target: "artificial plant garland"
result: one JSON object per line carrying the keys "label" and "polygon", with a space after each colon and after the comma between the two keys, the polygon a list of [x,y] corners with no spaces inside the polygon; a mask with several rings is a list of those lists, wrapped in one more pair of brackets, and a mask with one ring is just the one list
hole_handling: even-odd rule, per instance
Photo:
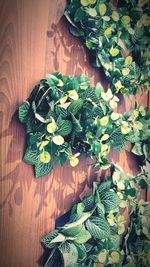
{"label": "artificial plant garland", "polygon": [[135,109],[122,114],[118,113],[113,110],[117,108],[118,97],[112,94],[109,88],[106,93],[103,87],[99,83],[93,88],[90,87],[90,79],[82,75],[77,77],[63,76],[59,73],[55,73],[52,75],[48,75],[37,84],[29,97],[19,108],[19,119],[25,125],[27,134],[27,149],[24,156],[24,161],[35,166],[36,177],[47,175],[58,161],[62,167],[68,158],[72,167],[76,166],[79,161],[78,157],[81,152],[85,152],[88,156],[96,158],[93,166],[97,168],[107,169],[110,165],[107,156],[112,146],[120,152],[124,149],[129,142],[133,143],[146,139],[145,132],[148,131],[149,115],[148,109],[136,104]]}
{"label": "artificial plant garland", "polygon": [[94,65],[98,67],[102,67],[111,85],[112,92],[116,93],[120,92],[124,94],[135,94],[140,89],[149,90],[150,68],[149,69],[150,61],[150,54],[149,50],[150,38],[150,17],[149,0],[116,1],[96,0],[69,0],[66,8],[65,15],[71,24],[70,29],[71,33],[76,36],[81,38],[88,49],[92,52],[93,56]]}
{"label": "artificial plant garland", "polygon": [[[93,182],[93,191],[91,195],[84,197],[80,203],[74,205],[72,209],[67,223],[61,227],[57,227],[54,231],[45,236],[41,241],[49,253],[48,259],[44,266],[47,267],[56,267],[60,266],[71,267],[80,266],[93,267],[95,263],[100,263],[110,267],[114,266],[115,267],[124,266],[128,267],[132,266],[147,267],[150,263],[150,211],[150,203],[140,200],[140,180],[143,179],[140,174],[134,177],[130,176],[126,176],[120,167],[114,165],[112,167],[111,174],[104,179],[101,183]],[[125,229],[126,219],[121,212],[126,210],[129,212],[130,220],[127,231]]]}

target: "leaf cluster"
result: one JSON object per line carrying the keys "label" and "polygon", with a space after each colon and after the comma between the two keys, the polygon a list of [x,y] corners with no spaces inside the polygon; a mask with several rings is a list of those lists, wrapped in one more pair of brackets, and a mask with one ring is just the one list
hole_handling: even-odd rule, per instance
{"label": "leaf cluster", "polygon": [[99,82],[94,88],[90,88],[90,81],[87,77],[82,75],[77,77],[63,76],[59,73],[55,73],[52,75],[48,75],[35,86],[29,97],[19,108],[19,120],[25,125],[27,136],[27,148],[24,157],[25,162],[35,166],[36,177],[47,175],[52,169],[57,161],[62,167],[68,159],[70,162],[71,166],[75,167],[79,161],[78,157],[82,151],[91,157],[95,157],[94,167],[98,168],[107,169],[110,165],[107,159],[111,146],[121,152],[129,142],[139,141],[143,138],[143,130],[148,120],[147,110],[138,106],[138,116],[134,116],[135,110],[129,111],[123,115],[113,111],[116,109],[119,99],[111,93],[109,88],[106,93]]}
{"label": "leaf cluster", "polygon": [[[112,175],[105,178],[102,183],[93,182],[93,191],[91,195],[84,197],[82,201],[74,205],[70,213],[69,221],[64,226],[57,228],[52,232],[45,236],[41,241],[44,246],[48,251],[49,255],[48,259],[44,266],[46,267],[55,266],[68,266],[66,267],[75,266],[88,266],[93,267],[95,263],[100,263],[110,267],[113,266],[127,266],[132,259],[132,264],[138,264],[134,266],[147,266],[148,258],[144,260],[145,254],[149,249],[149,231],[150,229],[147,223],[149,212],[148,210],[149,204],[141,201],[138,207],[139,192],[138,177],[126,177],[121,168],[117,166],[113,166]],[[129,209],[130,205],[132,207],[130,215],[131,220],[126,234],[125,232],[125,219],[121,212],[120,208]],[[115,176],[124,184],[124,190],[120,190],[119,186],[116,182]],[[122,207],[120,202],[128,198],[129,201],[126,206]],[[143,265],[140,265],[142,256],[143,261]],[[122,233],[124,235],[123,240],[121,237]],[[144,252],[137,254],[142,250]],[[133,185],[133,180],[135,184]]]}
{"label": "leaf cluster", "polygon": [[139,1],[116,1],[115,7],[112,1],[97,0],[95,1],[81,0],[73,0],[68,2],[65,13],[66,17],[70,23],[70,31],[73,35],[82,39],[85,45],[91,52],[93,56],[94,65],[100,68],[103,68],[110,84],[111,89],[113,93],[120,92],[124,94],[135,94],[140,89],[149,90],[149,77],[150,73],[149,64],[149,46],[150,40],[149,36],[150,18],[149,5],[148,1],[144,1],[144,4]]}
{"label": "leaf cluster", "polygon": [[124,249],[125,255],[125,267],[133,266],[135,267],[136,266],[141,267],[139,266],[145,267],[149,266],[150,262],[150,202],[145,202],[144,200],[140,200],[140,201],[132,210],[130,217],[130,222],[125,239]]}

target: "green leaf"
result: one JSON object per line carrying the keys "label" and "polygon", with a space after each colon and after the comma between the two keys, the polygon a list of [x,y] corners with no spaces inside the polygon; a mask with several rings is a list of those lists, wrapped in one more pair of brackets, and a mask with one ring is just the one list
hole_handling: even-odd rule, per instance
{"label": "green leaf", "polygon": [[35,118],[39,121],[43,123],[47,123],[47,120],[40,115],[41,114],[35,113]]}
{"label": "green leaf", "polygon": [[84,244],[85,243],[91,238],[91,234],[89,233],[90,232],[84,229],[82,230],[81,231],[76,238],[75,241],[76,242],[80,244]]}
{"label": "green leaf", "polygon": [[41,243],[47,248],[51,248],[54,247],[54,243],[51,243],[51,241],[59,235],[59,231],[57,230],[55,230],[45,236],[41,239]]}
{"label": "green leaf", "polygon": [[85,207],[85,211],[90,211],[94,208],[95,204],[94,196],[92,194],[88,196],[83,199],[83,203]]}
{"label": "green leaf", "polygon": [[89,77],[86,76],[82,74],[77,77],[77,81],[79,84],[81,90],[85,90],[88,89],[89,85],[90,87],[90,81]]}
{"label": "green leaf", "polygon": [[113,249],[118,250],[120,249],[120,243],[121,239],[120,241],[120,236],[112,231],[111,234],[110,238],[113,246]]}
{"label": "green leaf", "polygon": [[137,155],[142,156],[143,154],[142,147],[142,143],[135,143],[134,147],[132,148],[132,152]]}
{"label": "green leaf", "polygon": [[95,93],[98,98],[99,98],[101,94],[104,90],[102,85],[99,83],[98,82],[95,88]]}
{"label": "green leaf", "polygon": [[60,242],[64,242],[66,238],[65,237],[63,234],[59,233],[55,238],[51,240],[51,244],[60,243]]}
{"label": "green leaf", "polygon": [[62,118],[66,118],[68,114],[67,110],[64,108],[60,106],[56,106],[55,109],[57,116],[60,116],[60,114]]}
{"label": "green leaf", "polygon": [[26,129],[27,133],[34,133],[36,130],[38,126],[35,122],[35,118],[33,114],[34,113],[29,113],[28,116],[27,120],[25,126],[26,124]]}
{"label": "green leaf", "polygon": [[86,14],[85,13],[84,9],[81,7],[79,8],[78,8],[76,12],[74,17],[74,21],[77,22],[82,21]]}
{"label": "green leaf", "polygon": [[25,101],[19,108],[19,118],[20,122],[25,123],[26,123],[27,120],[30,107],[30,103],[27,101]]}
{"label": "green leaf", "polygon": [[82,203],[77,204],[76,209],[77,210],[77,214],[82,215],[84,211],[85,207],[84,203],[80,202]]}
{"label": "green leaf", "polygon": [[84,212],[82,216],[77,215],[79,216],[79,220],[78,218],[77,220],[65,225],[64,228],[67,229],[77,226],[83,223],[92,215],[93,211],[89,212]]}
{"label": "green leaf", "polygon": [[58,134],[65,137],[66,136],[71,133],[72,129],[72,123],[68,120],[60,120],[62,121],[58,124],[58,128],[57,133]]}
{"label": "green leaf", "polygon": [[100,218],[95,216],[92,216],[86,223],[87,230],[90,232],[91,236],[95,239],[104,239],[108,238],[110,233],[110,229],[108,224],[107,222],[104,218]]}
{"label": "green leaf", "polygon": [[88,89],[87,92],[87,96],[86,100],[90,100],[91,103],[93,103],[93,105],[99,105],[100,103],[99,99],[96,94],[95,91],[96,90],[94,90],[91,88],[92,89]]}
{"label": "green leaf", "polygon": [[139,185],[141,188],[142,189],[146,189],[148,186],[147,182],[143,179],[140,179],[139,184]]}
{"label": "green leaf", "polygon": [[74,101],[69,105],[68,109],[68,113],[69,112],[74,115],[75,115],[79,112],[83,105],[83,103],[82,99],[79,99]]}
{"label": "green leaf", "polygon": [[136,188],[130,188],[132,189],[128,189],[126,190],[126,194],[132,197],[135,197],[136,193]]}
{"label": "green leaf", "polygon": [[101,185],[98,185],[98,191],[101,197],[101,193],[102,194],[106,192],[109,190],[110,190],[111,182],[110,181],[106,181],[99,184]]}
{"label": "green leaf", "polygon": [[76,36],[77,37],[84,36],[84,32],[75,27],[71,26],[69,28],[72,35]]}
{"label": "green leaf", "polygon": [[62,254],[64,265],[64,267],[76,267],[76,266],[78,259],[78,252],[76,247],[73,243],[65,242],[66,243],[62,243],[59,247],[59,249]]}
{"label": "green leaf", "polygon": [[36,178],[38,178],[42,176],[48,175],[51,170],[53,169],[53,164],[51,160],[49,163],[46,163],[36,162],[35,166],[35,170]]}
{"label": "green leaf", "polygon": [[27,164],[35,165],[37,163],[39,154],[37,149],[34,148],[34,149],[30,146],[29,146],[26,151],[23,159]]}
{"label": "green leaf", "polygon": [[130,142],[126,140],[126,136],[122,134],[120,127],[119,127],[115,129],[112,133],[110,137],[111,142],[113,147],[118,151],[120,152],[125,149],[126,145]]}
{"label": "green leaf", "polygon": [[73,133],[80,133],[83,129],[81,125],[79,120],[75,118],[76,117],[72,114],[71,114],[73,126]]}
{"label": "green leaf", "polygon": [[58,161],[61,166],[63,166],[68,159],[68,155],[64,152],[60,152],[59,156]]}
{"label": "green leaf", "polygon": [[120,201],[119,198],[115,192],[109,191],[110,192],[105,192],[105,195],[104,192],[102,196],[100,193],[100,198],[103,205],[104,205],[105,211],[107,213],[108,213],[112,210],[116,210],[114,209],[119,208]]}
{"label": "green leaf", "polygon": [[72,236],[73,237],[78,235],[81,231],[83,227],[83,225],[81,224],[79,225],[78,225],[74,227],[63,229],[62,232],[65,236]]}
{"label": "green leaf", "polygon": [[87,254],[86,252],[86,248],[84,244],[77,244],[76,242],[76,245],[78,253],[78,261],[82,260],[80,261],[82,261],[86,258]]}
{"label": "green leaf", "polygon": [[46,77],[47,82],[50,87],[56,85],[58,85],[59,81],[59,80],[56,76],[51,74],[47,74]]}
{"label": "green leaf", "polygon": [[[96,105],[96,107],[94,106],[92,110],[91,115],[93,117],[97,117],[98,116],[100,118],[104,116],[104,113],[102,108],[101,107],[97,107]],[[98,130],[101,132],[100,130],[102,129],[99,128]]]}
{"label": "green leaf", "polygon": [[[50,255],[44,266],[45,267],[59,267],[60,265],[60,254],[59,250],[57,250],[54,248],[50,254]],[[62,265],[62,262],[61,263]]]}

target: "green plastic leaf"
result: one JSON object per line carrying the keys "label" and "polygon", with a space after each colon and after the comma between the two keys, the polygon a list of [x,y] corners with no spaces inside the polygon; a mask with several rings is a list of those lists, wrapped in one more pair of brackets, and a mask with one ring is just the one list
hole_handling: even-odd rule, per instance
{"label": "green plastic leaf", "polygon": [[83,229],[83,225],[81,224],[70,228],[63,229],[62,232],[65,236],[69,236],[73,237],[78,235],[81,231]]}
{"label": "green plastic leaf", "polygon": [[109,189],[110,191],[111,182],[110,181],[106,181],[101,183],[100,184],[98,187],[98,191],[100,195],[100,196],[104,193],[106,193]]}
{"label": "green plastic leaf", "polygon": [[127,144],[128,143],[130,143],[126,140],[126,136],[122,134],[120,127],[119,127],[115,129],[112,133],[110,137],[111,142],[113,147],[118,151],[120,152],[124,150]]}
{"label": "green plastic leaf", "polygon": [[82,230],[81,231],[76,238],[75,241],[76,242],[80,244],[84,244],[85,243],[91,238],[91,234],[89,233],[90,232],[84,229]]}
{"label": "green plastic leaf", "polygon": [[94,208],[95,204],[95,200],[93,195],[92,194],[88,196],[83,199],[83,203],[85,207],[85,211],[90,211]]}
{"label": "green plastic leaf", "polygon": [[126,194],[132,197],[135,197],[136,193],[136,188],[130,188],[132,189],[128,189],[126,190]]}
{"label": "green plastic leaf", "polygon": [[81,6],[80,8],[78,8],[76,12],[74,17],[74,21],[77,22],[81,21],[85,16],[86,15],[84,10]]}
{"label": "green plastic leaf", "polygon": [[28,115],[30,107],[30,103],[27,101],[25,101],[19,108],[19,118],[20,122],[25,123],[27,120]]}
{"label": "green plastic leaf", "polygon": [[58,134],[62,136],[66,136],[71,133],[72,129],[72,123],[68,120],[62,120],[58,125],[57,135]]}
{"label": "green plastic leaf", "polygon": [[76,242],[76,245],[78,253],[78,261],[82,261],[86,258],[87,254],[86,252],[86,248],[84,244],[77,244]]}
{"label": "green plastic leaf", "polygon": [[34,148],[34,149],[30,146],[29,146],[26,151],[23,159],[27,164],[29,164],[33,165],[37,163],[38,158],[39,154],[37,149]]}
{"label": "green plastic leaf", "polygon": [[104,91],[103,86],[99,83],[98,82],[95,88],[95,93],[97,97],[100,97],[101,93]]}
{"label": "green plastic leaf", "polygon": [[50,255],[44,266],[45,267],[59,267],[62,262],[60,264],[60,254],[59,250],[57,250],[54,248],[50,254]]}
{"label": "green plastic leaf", "polygon": [[111,211],[112,210],[116,210],[114,209],[119,208],[120,201],[119,198],[115,192],[110,191],[108,192],[104,192],[106,193],[101,196],[101,195],[100,193],[100,198],[103,205],[104,205],[105,211],[107,213]]}
{"label": "green plastic leaf", "polygon": [[73,127],[73,133],[80,133],[82,130],[83,129],[81,125],[79,120],[77,119],[76,118],[73,114],[71,114]]}
{"label": "green plastic leaf", "polygon": [[59,231],[57,230],[55,230],[53,231],[41,239],[41,243],[47,248],[51,248],[54,247],[54,244],[50,242],[59,235]]}
{"label": "green plastic leaf", "polygon": [[135,143],[134,147],[132,148],[132,152],[137,155],[140,156],[144,155],[143,154],[142,147],[142,143]]}
{"label": "green plastic leaf", "polygon": [[89,212],[84,212],[82,216],[81,215],[79,216],[78,214],[79,218],[78,220],[77,218],[77,220],[65,225],[64,228],[67,229],[77,226],[83,223],[92,215],[93,211]]}
{"label": "green plastic leaf", "polygon": [[79,112],[83,105],[83,103],[82,99],[79,99],[74,101],[69,105],[68,109],[68,113],[69,112],[74,115],[75,115]]}
{"label": "green plastic leaf", "polygon": [[142,189],[146,189],[148,186],[147,182],[143,179],[141,179],[140,178],[139,185]]}
{"label": "green plastic leaf", "polygon": [[55,109],[57,116],[60,116],[60,114],[62,118],[66,118],[68,114],[67,110],[64,108],[58,105],[58,106],[55,107]]}
{"label": "green plastic leaf", "polygon": [[53,164],[51,160],[49,163],[46,163],[36,162],[35,169],[36,178],[38,178],[42,176],[48,175],[51,170],[53,169]]}
{"label": "green plastic leaf", "polygon": [[95,239],[101,239],[99,240],[103,239],[108,238],[110,233],[110,229],[108,224],[106,220],[104,218],[100,218],[95,216],[92,216],[86,223],[87,230],[90,232],[91,236]]}
{"label": "green plastic leaf", "polygon": [[64,264],[64,267],[76,267],[78,259],[78,251],[76,247],[73,243],[65,242],[66,243],[62,243],[59,247],[59,249],[62,255]]}

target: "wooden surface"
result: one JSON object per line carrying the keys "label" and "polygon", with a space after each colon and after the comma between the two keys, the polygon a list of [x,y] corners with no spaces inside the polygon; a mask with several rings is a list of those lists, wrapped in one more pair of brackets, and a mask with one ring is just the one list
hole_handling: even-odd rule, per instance
{"label": "wooden surface", "polygon": [[[54,228],[55,218],[67,211],[78,198],[86,184],[91,184],[91,182],[96,176],[88,165],[89,161],[81,157],[80,164],[74,170],[67,163],[63,169],[58,166],[46,177],[40,180],[35,179],[32,167],[22,162],[22,158],[25,146],[25,133],[23,128],[18,121],[16,112],[20,104],[26,99],[35,83],[47,73],[56,71],[60,71],[64,74],[69,74],[73,75],[83,73],[91,77],[91,84],[103,80],[98,71],[90,65],[88,53],[83,47],[80,41],[72,36],[68,31],[68,25],[62,16],[65,5],[65,1],[61,0],[54,1],[48,0],[0,0],[0,111],[0,145],[0,219],[1,223],[0,228],[0,266],[7,267],[37,267],[42,263],[40,257],[44,253],[39,241],[40,238]],[[125,151],[120,155],[116,152],[112,151],[110,157],[113,161],[118,163],[124,168],[126,172],[134,174],[137,170],[136,162],[129,152]],[[123,111],[134,105],[135,98],[131,102],[122,100],[119,110]],[[147,95],[138,97],[141,103],[146,105],[148,101]]]}

